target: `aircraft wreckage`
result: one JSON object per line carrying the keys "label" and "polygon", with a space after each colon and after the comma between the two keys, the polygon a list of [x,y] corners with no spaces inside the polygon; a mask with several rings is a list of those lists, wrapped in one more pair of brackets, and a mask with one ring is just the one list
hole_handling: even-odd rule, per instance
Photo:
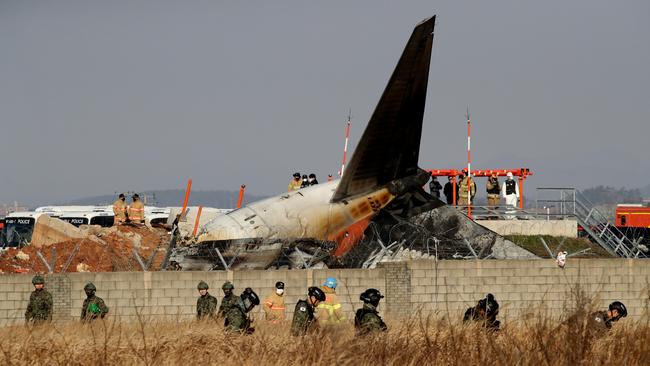
{"label": "aircraft wreckage", "polygon": [[261,269],[283,266],[300,268],[324,265],[331,267],[370,267],[380,261],[409,256],[445,258],[489,257],[508,243],[497,235],[481,227],[421,189],[431,175],[418,167],[418,162],[435,22],[434,16],[421,22],[416,26],[378,103],[342,178],[252,203],[244,207],[216,217],[203,226],[196,242],[186,245],[180,243],[171,251],[170,262],[186,270],[232,269],[236,268]]}

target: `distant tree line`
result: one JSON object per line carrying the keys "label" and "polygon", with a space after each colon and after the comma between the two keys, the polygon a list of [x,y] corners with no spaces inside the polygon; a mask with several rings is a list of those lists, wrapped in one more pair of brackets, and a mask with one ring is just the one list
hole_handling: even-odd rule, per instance
{"label": "distant tree line", "polygon": [[[201,205],[205,207],[226,208],[235,208],[239,193],[239,191],[216,190],[210,191],[193,190],[190,195],[189,206],[196,206]],[[185,192],[184,190],[157,190],[153,191],[148,191],[138,192],[141,197],[146,196],[148,199],[147,205],[152,205],[162,207],[175,206],[180,207],[183,203]],[[117,198],[117,193],[114,194],[90,197],[74,200],[59,204],[86,205],[109,205]],[[254,195],[247,192],[244,196],[244,204],[256,201],[267,197],[266,196]],[[127,201],[130,201],[130,196]]]}
{"label": "distant tree line", "polygon": [[610,186],[604,186],[600,185],[595,187],[582,190],[583,195],[594,204],[598,205],[601,204],[635,203],[641,203],[643,199],[643,196],[640,189],[615,188]]}

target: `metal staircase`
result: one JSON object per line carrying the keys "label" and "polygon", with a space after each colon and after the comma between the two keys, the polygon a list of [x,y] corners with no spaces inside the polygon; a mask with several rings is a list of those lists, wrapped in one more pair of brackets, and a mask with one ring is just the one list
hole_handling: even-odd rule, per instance
{"label": "metal staircase", "polygon": [[590,236],[594,240],[611,254],[616,256],[628,258],[645,258],[649,253],[642,251],[642,247],[625,236],[616,226],[612,225],[606,217],[599,211],[594,206],[586,197],[576,190],[575,214],[578,222]]}
{"label": "metal staircase", "polygon": [[540,204],[554,204],[550,207],[560,208],[558,213],[551,214],[554,216],[571,217],[575,217],[578,223],[592,239],[613,256],[628,258],[649,258],[650,254],[645,246],[631,240],[622,233],[616,226],[612,225],[605,215],[603,215],[579,190],[572,188],[539,188],[538,191],[551,192],[559,193],[560,200],[538,200],[538,209]]}

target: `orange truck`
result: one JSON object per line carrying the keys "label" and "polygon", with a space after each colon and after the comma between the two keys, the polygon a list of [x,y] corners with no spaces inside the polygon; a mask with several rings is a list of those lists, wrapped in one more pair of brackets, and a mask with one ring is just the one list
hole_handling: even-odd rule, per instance
{"label": "orange truck", "polygon": [[639,204],[619,204],[616,209],[616,226],[620,228],[650,228],[650,207]]}
{"label": "orange truck", "polygon": [[642,238],[642,242],[646,243],[650,242],[650,208],[648,205],[638,204],[618,204],[616,210],[616,226],[628,237],[633,240]]}

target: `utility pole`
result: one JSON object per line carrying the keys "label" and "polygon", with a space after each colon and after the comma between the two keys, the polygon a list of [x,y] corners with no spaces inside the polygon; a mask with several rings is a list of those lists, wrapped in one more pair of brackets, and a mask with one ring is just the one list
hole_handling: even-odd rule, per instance
{"label": "utility pole", "polygon": [[467,178],[466,176],[467,182],[467,188],[468,192],[467,201],[467,214],[470,219],[472,218],[471,213],[471,186],[472,188],[471,172],[471,121],[470,117],[469,106],[467,106],[466,116],[467,126]]}
{"label": "utility pole", "polygon": [[344,170],[345,165],[348,145],[350,128],[351,124],[351,108],[350,108],[346,127],[345,132],[345,141],[343,155],[341,168],[339,172],[339,176],[342,177]]}

